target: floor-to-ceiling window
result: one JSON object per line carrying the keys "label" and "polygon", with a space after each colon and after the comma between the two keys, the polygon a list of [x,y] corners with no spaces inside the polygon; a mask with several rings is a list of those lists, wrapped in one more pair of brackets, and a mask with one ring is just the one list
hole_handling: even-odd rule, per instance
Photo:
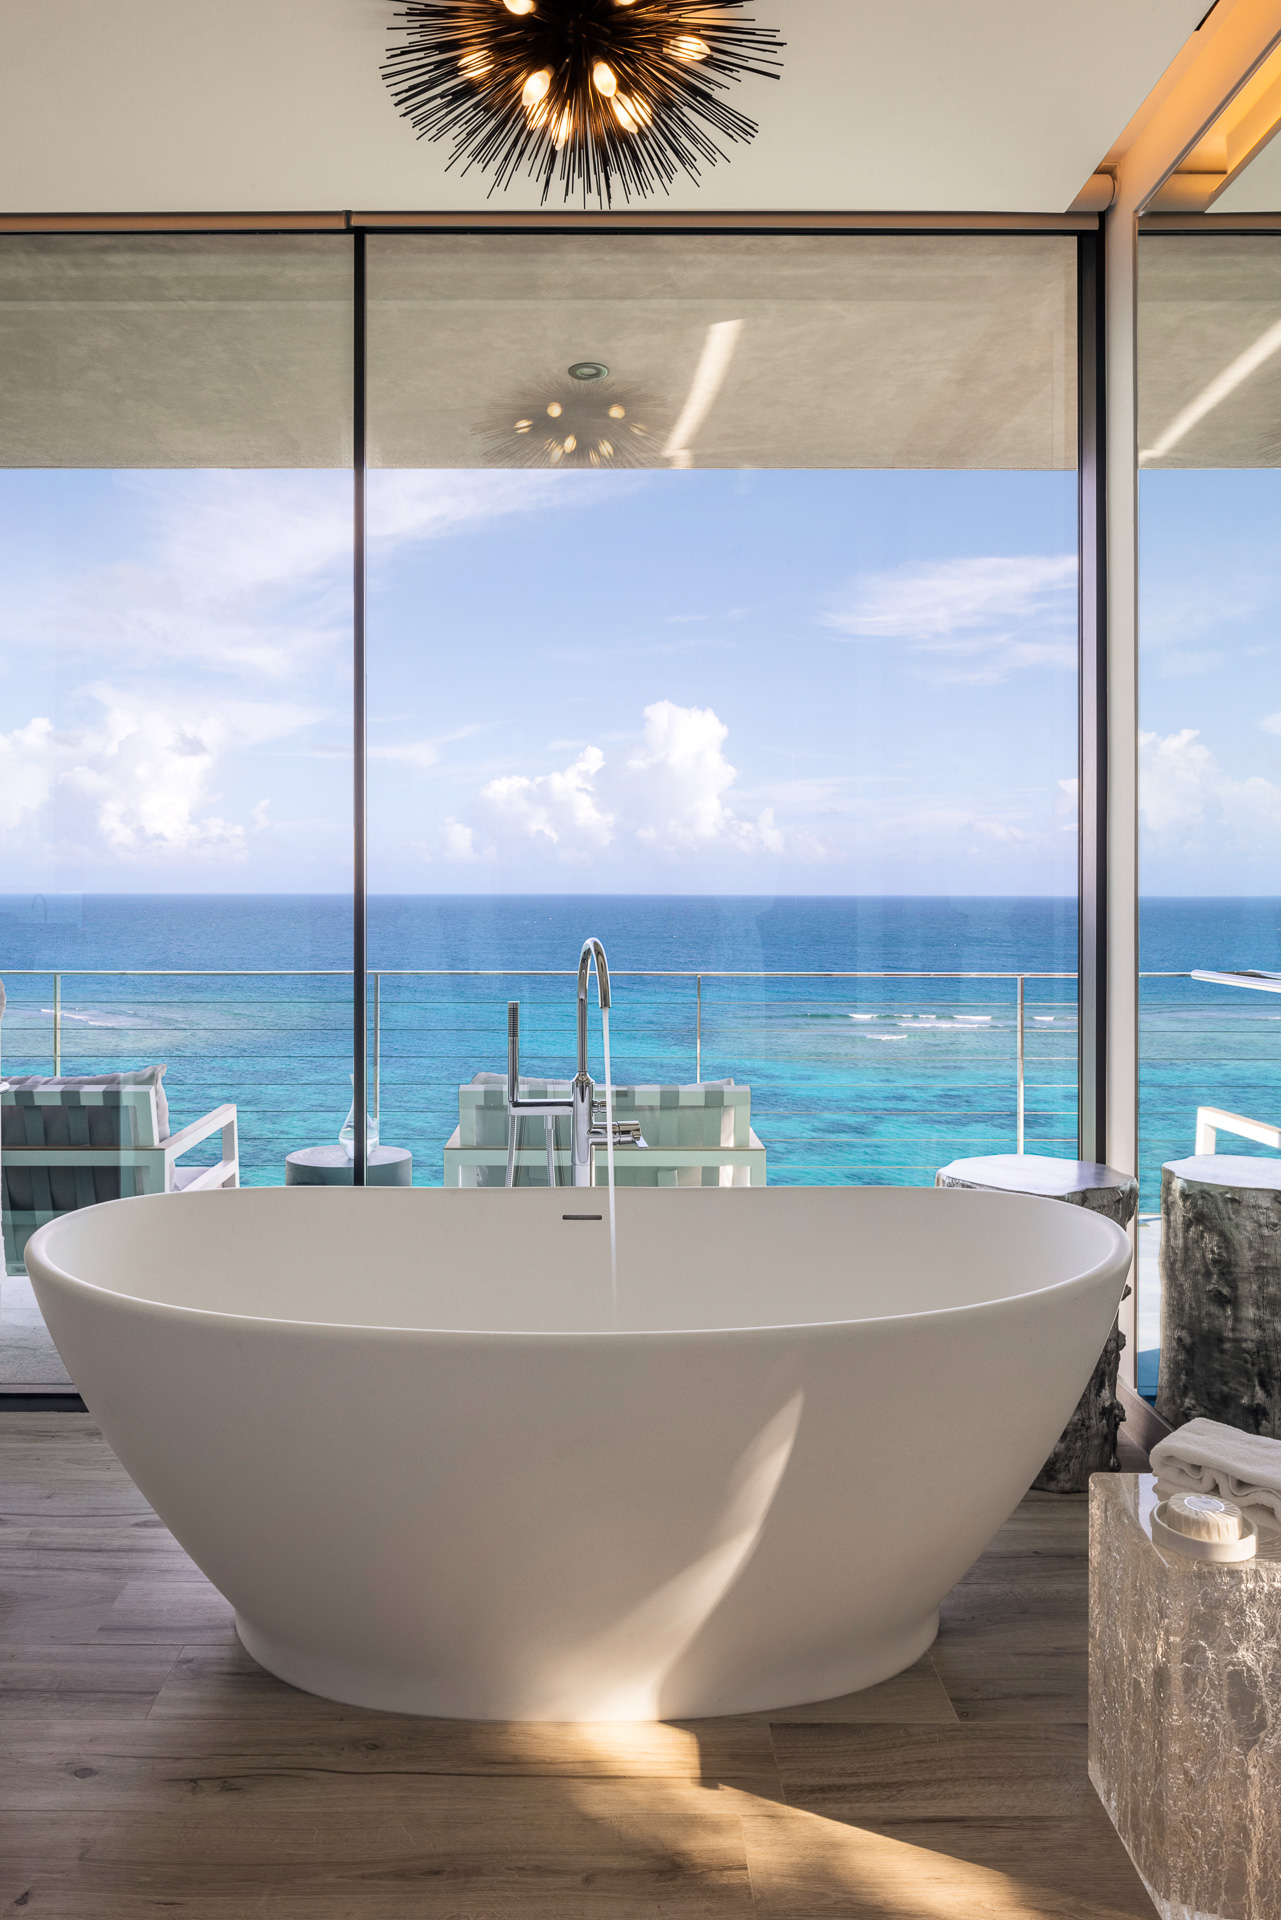
{"label": "floor-to-ceiling window", "polygon": [[[573,968],[584,936],[600,936],[614,971],[614,1072],[649,1143],[619,1166],[619,1179],[669,1183],[924,1181],[959,1154],[1076,1150],[1077,240],[1069,235],[505,234],[58,236],[6,239],[0,257],[4,485],[0,968],[10,999],[0,1038],[7,1074],[92,1074],[162,1065],[174,1126],[235,1102],[244,1182],[279,1183],[288,1153],[335,1144],[350,1102],[352,978],[353,396],[364,402],[367,433],[370,1104],[386,1147],[411,1151],[416,1181],[502,1182],[502,1072],[509,1000],[519,1000],[525,1077],[562,1084],[574,1068]],[[359,247],[368,265],[366,376],[353,359]],[[517,1178],[546,1179],[541,1123],[523,1132]],[[588,1065],[602,1078],[600,1028],[593,1017]]]}
{"label": "floor-to-ceiling window", "polygon": [[[1276,1125],[1281,1119],[1281,996],[1269,990],[1196,979],[1195,973],[1281,970],[1281,539],[1281,234],[1153,233],[1140,243],[1140,445],[1141,681],[1140,685],[1141,935],[1141,1215],[1138,1315],[1140,1389],[1155,1394],[1160,1337],[1159,1216],[1161,1165],[1195,1151],[1197,1107],[1212,1107]],[[1219,1149],[1234,1154],[1269,1154],[1266,1145],[1224,1133]]]}
{"label": "floor-to-ceiling window", "polygon": [[[173,1132],[229,1102],[237,1106],[242,1181],[279,1183],[288,1151],[336,1139],[350,1100],[351,1020],[352,241],[347,236],[179,235],[0,239],[0,975],[7,992],[0,1051],[5,1076],[96,1076],[159,1066]],[[0,1285],[4,1332],[0,1387],[47,1382],[48,1351],[19,1277]],[[23,1176],[23,1194],[5,1192],[10,1273],[21,1273],[20,1223],[68,1200]],[[220,1130],[183,1159],[187,1168],[219,1157]]]}
{"label": "floor-to-ceiling window", "polygon": [[[370,946],[374,1105],[384,1143],[412,1150],[417,1181],[503,1181],[500,1090],[508,1000],[521,1001],[522,1070],[534,1081],[566,1082],[576,1055],[572,973],[585,935],[599,935],[614,970],[613,1077],[649,1089],[654,1152],[618,1175],[676,1185],[760,1177],[761,1160],[725,1152],[734,1129],[701,1111],[697,1085],[733,1080],[773,1182],[925,1182],[958,1154],[1076,1150],[1077,659],[1076,240],[1069,236],[378,234],[368,239]],[[523,1135],[517,1179],[546,1180],[543,1121]],[[601,1079],[600,1033],[593,1014],[590,1071]],[[663,1096],[684,1118],[654,1118]]]}

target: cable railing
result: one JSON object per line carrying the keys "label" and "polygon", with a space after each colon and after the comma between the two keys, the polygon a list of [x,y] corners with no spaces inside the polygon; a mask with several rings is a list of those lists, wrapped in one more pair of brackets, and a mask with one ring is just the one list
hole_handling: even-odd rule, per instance
{"label": "cable railing", "polygon": [[[1006,981],[1014,985],[1016,1152],[1024,1153],[1026,1133],[1026,985],[1032,981],[1076,981],[1076,971],[913,969],[736,969],[612,968],[614,979],[690,981],[694,987],[694,1082],[702,1081],[704,981]],[[351,969],[115,968],[56,969],[4,968],[7,977],[49,978],[52,982],[52,1058],[55,1077],[63,1070],[63,979],[352,979]],[[409,979],[577,979],[577,969],[499,967],[491,968],[383,968],[370,970],[371,1064],[371,1110],[375,1120],[380,1118],[382,1066],[382,981]],[[1190,977],[1183,974],[1141,975],[1141,977]]]}

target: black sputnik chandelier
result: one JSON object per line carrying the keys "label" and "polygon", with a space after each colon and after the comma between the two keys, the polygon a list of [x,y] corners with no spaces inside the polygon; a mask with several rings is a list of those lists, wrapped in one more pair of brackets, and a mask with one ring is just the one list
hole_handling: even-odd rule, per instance
{"label": "black sputnik chandelier", "polygon": [[609,206],[616,186],[627,200],[669,188],[679,169],[697,182],[699,165],[727,157],[721,142],[748,143],[758,127],[722,96],[746,74],[778,79],[782,43],[775,29],[757,26],[742,10],[746,0],[409,0],[396,13],[405,42],[389,47],[383,74],[398,107],[423,139],[452,141],[449,165],[493,173],[491,191],[508,186],[522,170],[541,184],[544,203],[558,175],[567,201],[577,195]]}

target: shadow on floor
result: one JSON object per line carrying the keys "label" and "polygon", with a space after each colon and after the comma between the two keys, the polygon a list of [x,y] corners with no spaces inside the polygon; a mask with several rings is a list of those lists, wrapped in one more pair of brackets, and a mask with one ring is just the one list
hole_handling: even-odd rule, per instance
{"label": "shadow on floor", "polygon": [[1012,1920],[1015,1915],[1077,1920],[1150,1915],[1151,1906],[1085,1777],[1086,1545],[1084,1498],[1032,1493],[947,1601],[936,1647],[906,1673],[855,1696],[777,1712],[681,1724],[513,1725],[424,1720],[346,1708],[284,1686],[240,1649],[229,1610],[146,1506],[85,1415],[0,1414],[0,1676],[6,1731],[0,1786],[0,1909],[72,1920],[139,1920],[160,1913],[214,1920],[610,1920]]}

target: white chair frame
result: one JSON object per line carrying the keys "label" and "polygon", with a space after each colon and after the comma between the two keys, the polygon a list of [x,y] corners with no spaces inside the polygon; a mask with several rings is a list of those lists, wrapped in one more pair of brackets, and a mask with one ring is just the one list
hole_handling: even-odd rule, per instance
{"label": "white chair frame", "polygon": [[[14,1168],[75,1168],[102,1167],[141,1169],[143,1193],[186,1192],[239,1186],[237,1110],[234,1104],[224,1104],[154,1146],[106,1147],[3,1147],[4,1163]],[[208,1169],[179,1169],[176,1164],[180,1157],[220,1129],[222,1137],[222,1159]]]}
{"label": "white chair frame", "polygon": [[1224,1110],[1205,1106],[1197,1108],[1195,1150],[1196,1155],[1214,1155],[1217,1151],[1217,1133],[1222,1130],[1281,1151],[1281,1127],[1253,1120]]}

